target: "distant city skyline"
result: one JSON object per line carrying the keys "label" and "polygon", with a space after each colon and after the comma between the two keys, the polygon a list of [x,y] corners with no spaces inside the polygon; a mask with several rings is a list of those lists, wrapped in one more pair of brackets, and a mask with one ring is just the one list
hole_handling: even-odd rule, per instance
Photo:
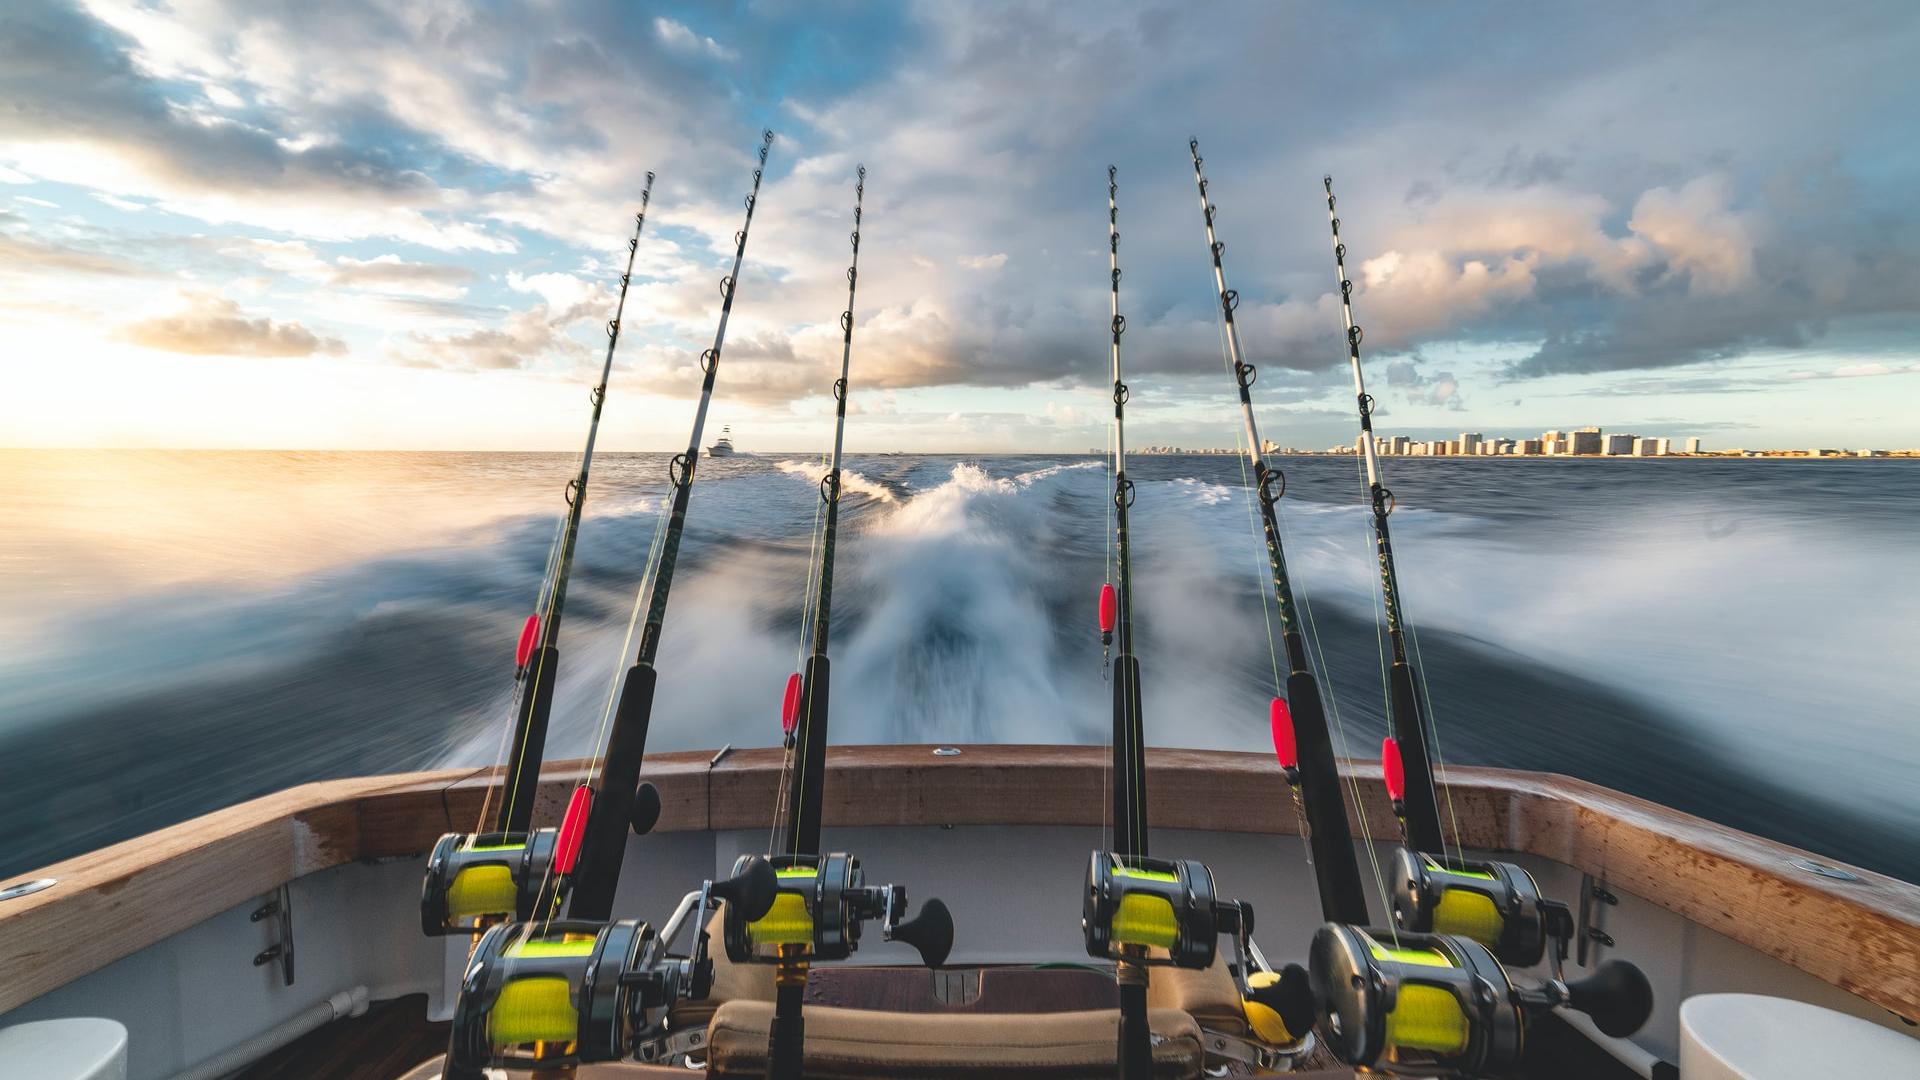
{"label": "distant city skyline", "polygon": [[1071,452],[1103,442],[1108,417],[1106,165],[1116,164],[1130,429],[1139,445],[1227,445],[1236,424],[1186,138],[1201,140],[1263,432],[1290,446],[1329,446],[1356,433],[1320,176],[1334,174],[1378,431],[1429,441],[1464,428],[1518,435],[1582,419],[1616,431],[1753,446],[1905,446],[1920,410],[1920,165],[1905,134],[1920,111],[1920,9],[1890,0],[1742,4],[1733,35],[1725,12],[1679,4],[1624,19],[1614,9],[1510,4],[1380,9],[1227,3],[1198,18],[1179,6],[1092,4],[634,6],[599,0],[499,8],[15,0],[0,17],[0,45],[32,41],[0,67],[0,445],[576,450],[645,171],[658,173],[600,438],[609,450],[681,448],[761,128],[776,130],[709,423],[732,423],[740,449],[824,445],[830,433],[855,166],[868,166],[847,440],[850,451]]}

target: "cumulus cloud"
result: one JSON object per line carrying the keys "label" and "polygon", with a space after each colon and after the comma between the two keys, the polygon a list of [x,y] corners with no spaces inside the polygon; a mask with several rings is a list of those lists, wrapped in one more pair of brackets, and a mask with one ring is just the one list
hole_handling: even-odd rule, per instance
{"label": "cumulus cloud", "polygon": [[444,299],[456,299],[466,294],[466,285],[475,275],[464,267],[408,261],[395,254],[387,254],[364,260],[343,256],[336,259],[329,276],[330,283],[341,286]]}
{"label": "cumulus cloud", "polygon": [[1387,386],[1402,390],[1407,404],[1440,406],[1454,410],[1464,409],[1465,403],[1461,395],[1458,381],[1452,371],[1436,371],[1430,374],[1423,371],[1417,358],[1404,358],[1391,361],[1385,368]]}
{"label": "cumulus cloud", "polygon": [[738,53],[723,46],[711,37],[697,34],[684,24],[663,16],[659,16],[654,19],[655,32],[662,42],[673,49],[701,54],[720,60],[733,60],[738,58]]}
{"label": "cumulus cloud", "polygon": [[555,313],[544,303],[509,315],[497,325],[476,328],[466,332],[442,336],[414,333],[400,353],[402,361],[411,365],[464,370],[492,370],[532,368],[548,360],[570,365],[591,358],[593,350],[568,336],[568,328],[578,321],[574,312]]}
{"label": "cumulus cloud", "polygon": [[126,341],[151,349],[184,354],[248,357],[304,357],[319,353],[338,354],[345,351],[341,341],[321,335],[296,322],[279,322],[267,317],[249,317],[235,300],[207,294],[188,294],[185,307],[174,313],[127,324],[120,333]]}

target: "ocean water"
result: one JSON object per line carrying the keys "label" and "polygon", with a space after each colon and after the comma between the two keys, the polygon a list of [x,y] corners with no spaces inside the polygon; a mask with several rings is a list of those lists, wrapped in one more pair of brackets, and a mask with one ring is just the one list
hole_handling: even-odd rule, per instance
{"label": "ocean water", "polygon": [[[0,874],[9,875],[305,780],[497,761],[512,692],[511,649],[533,600],[574,459],[566,454],[257,453],[0,451],[0,816]],[[1920,878],[1920,747],[1912,659],[1919,645],[1920,464],[1901,461],[1388,460],[1401,584],[1436,711],[1442,761],[1564,772],[1912,881]],[[835,742],[1104,742],[1109,725],[1094,607],[1108,554],[1105,465],[1089,457],[880,455],[849,458],[833,630]],[[819,462],[802,454],[703,461],[664,634],[652,750],[777,744],[779,696],[797,661]],[[1136,615],[1150,744],[1265,750],[1274,664],[1264,620],[1267,570],[1235,459],[1193,456],[1134,459]],[[1374,757],[1386,725],[1369,528],[1354,460],[1287,457],[1283,525],[1296,588],[1312,612],[1348,752]],[[667,481],[666,456],[603,454],[597,463],[562,635],[563,660],[549,758],[585,755],[598,737]]]}

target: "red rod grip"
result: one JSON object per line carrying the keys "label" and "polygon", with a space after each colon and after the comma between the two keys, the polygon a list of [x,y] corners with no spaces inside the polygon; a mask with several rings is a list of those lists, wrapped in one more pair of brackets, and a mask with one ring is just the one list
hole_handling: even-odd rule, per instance
{"label": "red rod grip", "polygon": [[1391,801],[1398,805],[1404,801],[1405,789],[1405,775],[1401,752],[1396,740],[1389,736],[1383,739],[1382,748],[1382,764],[1385,786]]}
{"label": "red rod grip", "polygon": [[535,614],[528,617],[523,627],[516,647],[515,658],[516,669],[526,667],[538,642],[540,634],[540,617]]}
{"label": "red rod grip", "polygon": [[796,729],[800,711],[803,683],[802,674],[794,673],[789,678],[786,685],[782,704],[781,719],[783,734],[791,737]]}
{"label": "red rod grip", "polygon": [[577,861],[581,848],[592,800],[592,788],[583,784],[573,791],[557,836],[554,858],[554,872],[564,875],[571,873]]}
{"label": "red rod grip", "polygon": [[1297,769],[1299,762],[1295,732],[1288,703],[1280,697],[1273,697],[1270,708],[1270,719],[1274,750],[1281,766],[1290,771]]}

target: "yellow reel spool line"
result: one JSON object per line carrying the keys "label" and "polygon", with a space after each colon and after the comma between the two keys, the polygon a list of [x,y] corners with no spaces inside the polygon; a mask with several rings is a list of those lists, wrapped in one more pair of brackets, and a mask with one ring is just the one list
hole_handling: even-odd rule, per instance
{"label": "yellow reel spool line", "polygon": [[813,893],[818,869],[811,865],[792,865],[776,868],[775,876],[781,890],[775,894],[772,906],[763,918],[746,923],[744,929],[745,939],[749,947],[756,951],[786,945],[812,946],[814,938],[814,918],[808,906],[808,894]]}
{"label": "yellow reel spool line", "polygon": [[[497,1046],[512,1046],[540,1042],[570,1043],[577,1038],[579,1015],[573,1000],[571,982],[558,975],[543,975],[510,979],[502,986],[488,1017],[488,1035]],[[516,960],[591,956],[595,943],[594,936],[568,933],[559,940],[530,939],[512,944],[502,954],[510,963]]]}
{"label": "yellow reel spool line", "polygon": [[474,918],[487,915],[509,915],[514,913],[519,891],[510,867],[498,864],[484,864],[461,869],[456,875],[446,891],[446,911],[448,916],[455,919]]}

